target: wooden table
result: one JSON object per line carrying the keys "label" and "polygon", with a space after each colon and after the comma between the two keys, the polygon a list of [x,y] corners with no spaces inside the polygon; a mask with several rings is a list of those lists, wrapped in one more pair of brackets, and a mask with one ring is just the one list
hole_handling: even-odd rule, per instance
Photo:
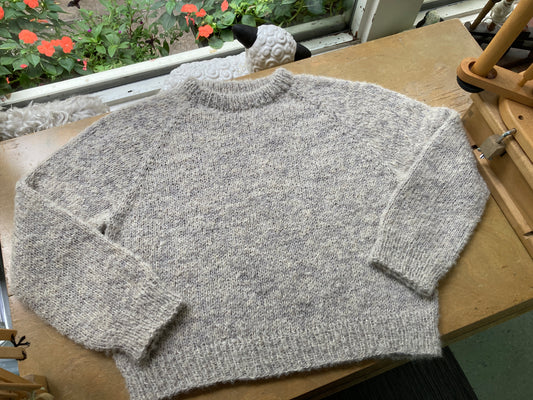
{"label": "wooden table", "polygon": [[[446,22],[321,55],[285,66],[295,73],[303,73],[374,82],[434,106],[448,106],[464,114],[470,103],[470,97],[455,84],[456,67],[464,57],[480,55],[481,50],[458,20]],[[490,199],[483,218],[457,264],[440,284],[440,329],[444,343],[455,341],[507,319],[533,309],[533,262],[495,202]],[[84,349],[63,337],[22,306],[15,296],[11,296],[11,307],[15,328],[31,342],[27,360],[20,364],[21,374],[44,374],[48,379],[51,393],[63,400],[75,399],[122,400],[129,398],[123,380],[111,359],[102,354]],[[207,391],[191,393],[185,399],[267,399],[318,398],[363,380],[393,365],[386,361],[370,361],[295,375],[284,378],[217,386]],[[10,254],[13,213],[14,184],[18,179],[92,121],[82,121],[68,126],[43,132],[0,143],[0,236],[4,260],[7,267]],[[270,71],[262,71],[254,76],[268,75]]]}

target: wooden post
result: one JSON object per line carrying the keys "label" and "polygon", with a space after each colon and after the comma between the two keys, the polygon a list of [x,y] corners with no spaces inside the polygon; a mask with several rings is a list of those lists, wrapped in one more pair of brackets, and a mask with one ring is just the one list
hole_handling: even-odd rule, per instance
{"label": "wooden post", "polygon": [[472,31],[476,29],[479,24],[483,19],[491,10],[497,2],[502,1],[500,0],[488,0],[484,7],[480,12],[477,17],[474,21],[469,28]]}
{"label": "wooden post", "polygon": [[481,55],[471,67],[471,71],[475,74],[482,77],[486,77],[491,70],[504,54],[525,27],[529,21],[533,16],[533,0],[520,0],[515,9]]}
{"label": "wooden post", "polygon": [[528,68],[527,70],[522,73],[522,79],[519,83],[519,86],[522,87],[524,86],[526,82],[532,79],[533,79],[533,64],[531,64]]}

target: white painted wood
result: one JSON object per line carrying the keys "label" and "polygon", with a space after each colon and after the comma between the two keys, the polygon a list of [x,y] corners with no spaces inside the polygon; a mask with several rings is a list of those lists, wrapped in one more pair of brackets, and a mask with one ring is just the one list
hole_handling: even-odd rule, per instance
{"label": "white painted wood", "polygon": [[380,0],[357,0],[354,6],[353,14],[351,23],[350,30],[354,37],[362,42],[367,41],[368,36],[372,23],[372,16],[377,8]]}
{"label": "white painted wood", "polygon": [[[221,49],[215,50],[210,47],[205,47],[173,55],[122,67],[111,70],[75,78],[38,87],[15,92],[8,98],[0,96],[0,106],[23,106],[32,101],[43,102],[70,97],[74,95],[91,93],[108,89],[113,87],[120,86],[166,74],[183,63],[205,60],[217,57],[224,57],[242,52],[245,48],[237,41],[225,43]],[[344,15],[339,15],[287,28],[290,33],[299,41],[341,30],[345,27]]]}
{"label": "white painted wood", "polygon": [[[461,19],[466,18],[466,21],[462,22],[470,21],[472,16],[475,18],[487,2],[487,0],[468,0],[464,1],[454,2],[448,5],[443,5],[430,9],[436,11],[444,20],[457,18]],[[422,20],[425,14],[429,9],[419,12],[416,18],[416,23],[421,20]]]}
{"label": "white painted wood", "polygon": [[0,105],[24,105],[31,101],[45,102],[55,99],[68,97],[73,95],[89,93],[107,88],[121,85],[159,75],[165,74],[183,63],[209,59],[215,57],[221,57],[239,53],[245,49],[239,42],[235,41],[230,43],[225,43],[221,49],[215,50],[209,47],[205,47],[173,55],[122,67],[85,76],[49,84],[39,87],[14,92],[9,99],[2,99]]}
{"label": "white painted wood", "polygon": [[352,21],[351,30],[354,34],[355,38],[365,42],[400,32],[411,28],[424,0],[405,0],[401,1],[393,0],[361,0],[357,2]]}

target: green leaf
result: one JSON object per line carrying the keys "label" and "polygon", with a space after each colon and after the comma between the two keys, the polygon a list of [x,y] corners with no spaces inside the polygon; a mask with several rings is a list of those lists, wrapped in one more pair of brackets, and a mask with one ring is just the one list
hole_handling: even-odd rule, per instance
{"label": "green leaf", "polygon": [[19,77],[19,83],[22,88],[28,88],[32,86],[33,86],[33,82],[27,74],[21,74]]}
{"label": "green leaf", "polygon": [[176,5],[175,1],[168,1],[165,5],[166,12],[168,15],[172,15],[173,13],[173,11]]}
{"label": "green leaf", "polygon": [[20,48],[20,45],[17,43],[13,41],[9,41],[11,42],[7,42],[0,45],[0,50],[11,50],[15,49]]}
{"label": "green leaf", "polygon": [[28,60],[33,66],[37,66],[39,64],[40,60],[40,56],[39,56],[35,54],[27,54],[26,56]]}
{"label": "green leaf", "polygon": [[308,10],[311,14],[320,15],[324,13],[324,9],[323,4],[321,0],[305,0],[305,4]]}
{"label": "green leaf", "polygon": [[26,4],[21,1],[22,2],[15,2],[10,4],[15,8],[21,11],[26,9]]}
{"label": "green leaf", "polygon": [[163,0],[161,0],[154,3],[150,6],[150,10],[156,10],[166,5],[167,2]]}
{"label": "green leaf", "polygon": [[110,57],[114,57],[115,54],[118,48],[118,46],[116,45],[111,45],[108,49],[108,53]]}
{"label": "green leaf", "polygon": [[118,35],[114,33],[110,33],[105,36],[109,42],[113,45],[117,45],[120,43],[120,39]]}
{"label": "green leaf", "polygon": [[220,32],[220,38],[225,42],[230,42],[234,40],[234,36],[232,30],[230,29],[225,29]]}
{"label": "green leaf", "polygon": [[6,67],[2,66],[0,66],[0,76],[10,75],[11,73]]}
{"label": "green leaf", "polygon": [[106,48],[105,47],[101,45],[97,45],[96,47],[96,51],[100,54],[105,54],[103,55],[107,54]]}
{"label": "green leaf", "polygon": [[60,72],[57,67],[49,63],[45,62],[41,62],[41,65],[44,71],[48,74],[52,76],[56,76],[59,75]]}
{"label": "green leaf", "polygon": [[[158,48],[160,55],[164,57],[164,56],[168,56],[169,55],[169,51],[163,46],[162,46],[158,47]],[[165,44],[167,43],[166,41]]]}
{"label": "green leaf", "polygon": [[0,28],[0,37],[7,38],[11,37],[11,33],[8,29],[2,28]]}
{"label": "green leaf", "polygon": [[[181,15],[177,17],[178,25],[179,29],[184,32],[189,32],[189,27],[183,15]],[[209,17],[208,15],[207,17]],[[167,30],[169,30],[168,28]]]}
{"label": "green leaf", "polygon": [[173,27],[175,23],[177,18],[173,15],[169,15],[168,13],[163,13],[159,19],[158,23],[159,21],[165,30],[169,30]]}
{"label": "green leaf", "polygon": [[59,63],[66,71],[71,72],[74,67],[75,63],[75,61],[71,58],[62,58],[58,60]]}
{"label": "green leaf", "polygon": [[98,37],[100,34],[104,26],[102,24],[98,24],[93,30],[92,28],[92,32],[91,32],[94,37]]}
{"label": "green leaf", "polygon": [[15,61],[15,57],[12,57],[6,56],[4,57],[0,57],[0,65],[10,65]]}
{"label": "green leaf", "polygon": [[83,68],[83,66],[76,64],[74,68],[75,72],[80,75],[87,75],[92,73],[92,72],[88,67],[85,71]]}
{"label": "green leaf", "polygon": [[235,18],[235,14],[231,12],[226,12],[221,19],[221,23],[225,25],[229,26],[234,23]]}
{"label": "green leaf", "polygon": [[25,72],[30,78],[37,78],[44,74],[42,68],[37,67],[37,68],[26,69]]}
{"label": "green leaf", "polygon": [[26,58],[17,58],[12,64],[13,69],[15,70],[19,70],[24,69],[20,66],[24,64],[28,66],[29,62]]}
{"label": "green leaf", "polygon": [[249,14],[242,16],[241,24],[242,24],[254,27],[256,26],[256,20],[254,16],[252,15],[247,15]]}
{"label": "green leaf", "polygon": [[224,42],[223,40],[217,37],[211,37],[210,39],[209,37],[208,43],[211,47],[215,49],[219,49],[223,46]]}

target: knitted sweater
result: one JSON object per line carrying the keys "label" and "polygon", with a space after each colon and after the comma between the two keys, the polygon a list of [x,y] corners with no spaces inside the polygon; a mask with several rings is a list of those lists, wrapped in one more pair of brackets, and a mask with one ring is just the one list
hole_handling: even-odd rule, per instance
{"label": "knitted sweater", "polygon": [[266,378],[375,357],[423,357],[440,355],[437,283],[457,259],[482,214],[488,191],[478,172],[458,114],[450,109],[431,107],[375,85],[291,73],[281,68],[265,78],[242,81],[187,81],[174,90],[106,116],[81,133],[17,184],[14,245],[11,274],[12,292],[61,333],[88,348],[112,354],[134,400],[165,397],[223,382]]}

